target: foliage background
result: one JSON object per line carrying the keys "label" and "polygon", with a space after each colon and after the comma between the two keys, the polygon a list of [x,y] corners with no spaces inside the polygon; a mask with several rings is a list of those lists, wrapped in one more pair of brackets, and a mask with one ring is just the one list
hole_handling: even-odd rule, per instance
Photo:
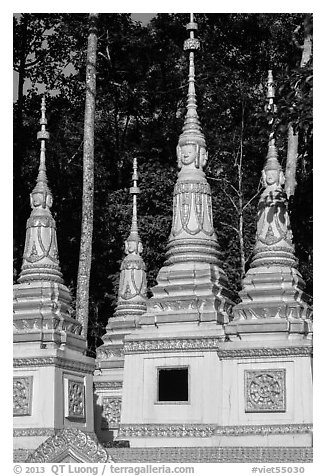
{"label": "foliage background", "polygon": [[[129,194],[133,157],[138,157],[141,193],[139,200],[139,228],[144,247],[143,257],[147,266],[149,288],[154,285],[157,272],[162,265],[172,217],[172,193],[177,174],[175,149],[183,122],[187,87],[188,59],[183,50],[183,41],[188,36],[184,26],[189,20],[187,14],[159,14],[146,26],[133,21],[130,14],[100,14],[98,25],[98,50],[95,134],[95,186],[93,251],[90,291],[89,344],[92,351],[99,343],[108,319],[113,314],[116,300],[120,264],[123,257],[123,243],[128,234],[131,220],[131,202]],[[312,295],[312,61],[304,68],[299,68],[301,52],[292,41],[293,30],[303,23],[304,14],[233,14],[196,14],[202,48],[196,56],[196,88],[199,114],[208,146],[209,160],[206,172],[212,188],[214,222],[220,246],[224,254],[224,264],[232,289],[239,290],[241,286],[241,261],[238,232],[239,210],[231,204],[237,200],[239,152],[242,148],[242,197],[245,203],[253,199],[243,212],[244,228],[243,235],[245,260],[247,269],[255,237],[257,193],[267,148],[268,128],[264,110],[265,92],[264,88],[268,69],[272,68],[276,82],[278,107],[277,138],[281,163],[285,168],[287,123],[291,120],[299,132],[300,149],[296,193],[290,204],[291,221],[300,269],[307,284],[307,292]],[[29,194],[35,183],[39,158],[39,145],[36,139],[40,114],[40,85],[46,89],[48,128],[51,134],[46,153],[49,184],[54,196],[53,214],[57,224],[60,259],[65,281],[74,296],[78,266],[82,194],[82,160],[85,65],[87,42],[88,14],[23,14],[14,16],[14,67],[20,78],[18,97],[14,104],[14,281],[19,276],[25,236],[25,223],[30,213]],[[30,87],[24,95],[22,87],[27,80]]]}

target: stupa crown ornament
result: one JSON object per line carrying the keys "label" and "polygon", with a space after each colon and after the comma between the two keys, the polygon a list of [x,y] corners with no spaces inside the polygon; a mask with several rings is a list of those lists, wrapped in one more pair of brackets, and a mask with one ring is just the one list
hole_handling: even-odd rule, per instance
{"label": "stupa crown ornament", "polygon": [[190,37],[184,41],[184,50],[189,52],[189,72],[188,79],[187,110],[182,132],[179,138],[177,149],[178,166],[182,169],[196,168],[201,169],[206,165],[207,159],[207,154],[205,138],[201,126],[197,111],[196,95],[195,88],[195,75],[194,52],[200,48],[200,41],[195,36],[195,32],[198,28],[197,24],[194,20],[194,15],[190,13],[190,23],[188,23],[186,28],[190,31]]}
{"label": "stupa crown ornament", "polygon": [[138,179],[137,158],[133,159],[133,173],[132,178],[133,184],[130,189],[130,193],[133,197],[132,218],[130,233],[125,242],[125,251],[126,255],[122,262],[120,270],[120,276],[118,302],[117,308],[114,316],[127,315],[141,315],[146,309],[146,292],[147,288],[145,264],[141,256],[143,248],[138,231],[137,210],[137,197],[140,192],[138,185]]}
{"label": "stupa crown ornament", "polygon": [[46,171],[46,159],[45,152],[46,148],[45,144],[49,138],[49,134],[46,130],[47,120],[45,114],[46,110],[45,99],[43,96],[41,104],[41,120],[40,118],[41,130],[38,132],[37,137],[41,144],[40,149],[40,161],[38,174],[35,187],[30,195],[30,203],[32,210],[30,217],[27,222],[26,229],[26,236],[22,268],[20,276],[18,280],[20,283],[39,280],[53,281],[63,283],[63,281],[59,263],[55,221],[52,216],[50,209],[53,203],[53,199],[52,194],[48,186]]}

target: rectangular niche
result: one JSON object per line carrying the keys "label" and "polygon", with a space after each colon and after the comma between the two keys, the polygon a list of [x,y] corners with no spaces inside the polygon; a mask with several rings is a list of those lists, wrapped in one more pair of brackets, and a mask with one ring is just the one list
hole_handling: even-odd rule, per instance
{"label": "rectangular niche", "polygon": [[157,402],[182,403],[189,403],[189,367],[165,367],[163,368],[157,368],[157,382],[158,386],[157,397]]}
{"label": "rectangular niche", "polygon": [[30,416],[32,409],[32,396],[33,376],[24,376],[22,377],[13,377],[13,416]]}
{"label": "rectangular niche", "polygon": [[244,370],[245,384],[245,413],[261,413],[286,412],[286,369],[263,369],[261,370]]}
{"label": "rectangular niche", "polygon": [[75,421],[85,421],[86,417],[85,410],[85,386],[83,380],[72,379],[68,378],[64,378],[65,404],[65,417],[70,420]]}

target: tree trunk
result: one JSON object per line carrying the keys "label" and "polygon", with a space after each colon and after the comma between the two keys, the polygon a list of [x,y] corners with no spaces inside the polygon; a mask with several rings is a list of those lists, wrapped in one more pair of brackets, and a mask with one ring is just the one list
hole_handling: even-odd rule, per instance
{"label": "tree trunk", "polygon": [[[288,199],[294,195],[295,189],[297,184],[296,179],[296,173],[298,158],[298,134],[294,132],[292,123],[289,123],[288,128],[288,137],[287,156],[285,176],[285,189]],[[301,68],[305,66],[310,60],[312,53],[312,21],[311,14],[306,14],[304,20],[304,43],[301,47],[302,51],[302,55],[300,65]]]}
{"label": "tree trunk", "polygon": [[83,168],[83,189],[82,216],[81,237],[76,299],[76,313],[77,319],[82,325],[82,335],[87,339],[89,303],[89,288],[91,267],[92,249],[93,221],[94,172],[94,133],[95,111],[96,81],[96,68],[97,38],[96,21],[99,14],[89,14],[89,30],[87,54],[86,79],[86,97],[85,106],[84,129]]}

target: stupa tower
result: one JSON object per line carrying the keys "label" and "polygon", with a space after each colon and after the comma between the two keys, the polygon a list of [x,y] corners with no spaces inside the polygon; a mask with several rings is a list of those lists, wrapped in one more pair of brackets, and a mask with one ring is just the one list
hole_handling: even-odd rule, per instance
{"label": "stupa tower", "polygon": [[309,304],[309,298],[304,292],[304,282],[297,268],[298,262],[295,256],[286,195],[283,187],[285,180],[282,168],[279,162],[273,129],[274,116],[277,111],[274,102],[275,92],[272,71],[269,71],[267,86],[267,105],[266,109],[270,118],[269,122],[271,130],[269,136],[267,157],[262,173],[262,178],[264,189],[260,197],[258,207],[256,241],[253,253],[253,258],[242,284],[240,295],[242,302],[234,307],[234,320],[228,328],[234,330],[244,338],[247,333],[258,332],[260,327],[264,332],[282,331],[287,336],[292,333],[306,335],[310,333],[312,309]]}
{"label": "stupa tower", "polygon": [[146,298],[147,286],[145,264],[141,256],[143,249],[138,231],[137,214],[137,197],[140,192],[138,185],[137,159],[135,157],[133,164],[132,186],[129,190],[133,200],[132,211],[132,220],[130,232],[125,244],[125,251],[126,255],[121,263],[118,296],[118,303],[113,317],[109,318],[105,334],[102,338],[104,343],[96,350],[96,369],[94,380],[95,391],[98,398],[96,417],[96,431],[104,441],[111,440],[116,436],[120,419],[123,373],[124,365],[124,351],[123,351],[125,336],[129,334],[139,326],[138,322],[140,317],[146,310]]}
{"label": "stupa tower", "polygon": [[51,213],[53,198],[47,182],[46,169],[45,144],[50,134],[46,131],[45,100],[43,97],[41,108],[41,130],[37,136],[41,144],[39,171],[35,187],[30,195],[31,213],[27,221],[25,246],[22,267],[18,283],[14,286],[13,315],[14,349],[14,444],[15,448],[35,448],[50,435],[61,429],[74,427],[82,430],[93,431],[93,381],[94,359],[86,356],[87,345],[85,338],[81,336],[81,324],[72,316],[71,297],[69,290],[64,284],[59,262],[55,221]]}
{"label": "stupa tower", "polygon": [[186,27],[191,36],[184,42],[184,50],[189,52],[189,69],[186,114],[182,131],[177,146],[177,156],[179,172],[173,195],[173,219],[171,232],[167,246],[166,261],[157,276],[158,285],[152,289],[154,297],[149,300],[146,314],[141,319],[141,324],[158,324],[162,318],[163,322],[198,321],[219,324],[222,333],[222,325],[229,321],[233,296],[228,287],[228,282],[222,267],[220,250],[213,224],[211,194],[210,188],[203,170],[208,158],[206,143],[197,111],[195,84],[195,66],[194,61],[195,53],[200,47],[200,42],[195,36],[195,32],[198,28],[191,13],[191,20]]}
{"label": "stupa tower", "polygon": [[[225,340],[224,328],[230,319],[233,297],[228,287],[228,281],[222,268],[221,257],[212,217],[211,191],[204,172],[207,159],[206,143],[197,112],[194,57],[200,42],[195,36],[197,26],[191,13],[190,23],[186,26],[191,36],[184,42],[184,48],[189,54],[189,69],[186,113],[183,129],[177,145],[177,155],[179,172],[173,195],[173,223],[167,247],[166,260],[157,277],[157,285],[152,288],[153,296],[147,302],[147,310],[139,319],[139,328],[126,336],[124,348],[125,360],[122,400],[122,408],[119,438],[128,439],[132,446],[176,446],[188,444],[190,440],[182,438],[192,436],[191,445],[205,445],[205,439],[200,438],[202,434],[208,437],[207,425],[219,422],[221,408],[218,404],[212,405],[212,400],[219,399],[219,366],[217,352],[219,343]],[[200,386],[205,380],[205,392]]]}

